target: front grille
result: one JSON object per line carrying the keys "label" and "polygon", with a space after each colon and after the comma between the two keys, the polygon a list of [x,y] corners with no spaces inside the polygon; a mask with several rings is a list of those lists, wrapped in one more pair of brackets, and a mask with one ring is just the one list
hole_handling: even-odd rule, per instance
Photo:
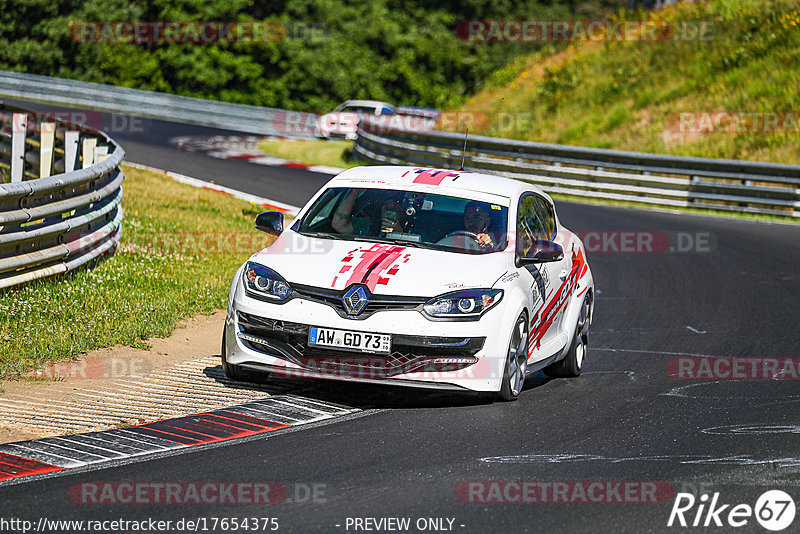
{"label": "front grille", "polygon": [[330,306],[342,317],[352,319],[364,319],[376,312],[390,310],[411,310],[418,309],[430,299],[425,297],[377,295],[371,295],[365,308],[357,315],[349,315],[343,306],[342,298],[346,290],[336,290],[296,284],[292,284],[293,296],[320,303]]}
{"label": "front grille", "polygon": [[385,378],[410,372],[447,372],[462,369],[477,362],[475,355],[482,349],[485,341],[485,337],[459,338],[452,337],[392,335],[392,351],[388,354],[373,354],[308,346],[309,325],[265,318],[238,312],[238,318],[243,334],[241,338],[255,350],[290,361],[305,369],[325,374],[332,374],[366,378]]}

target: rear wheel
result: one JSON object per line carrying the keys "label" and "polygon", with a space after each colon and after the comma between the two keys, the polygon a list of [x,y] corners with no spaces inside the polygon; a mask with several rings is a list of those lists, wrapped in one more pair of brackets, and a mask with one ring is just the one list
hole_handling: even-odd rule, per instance
{"label": "rear wheel", "polygon": [[499,398],[504,401],[511,401],[516,400],[523,388],[526,376],[528,351],[527,348],[528,328],[526,316],[523,314],[517,320],[514,326],[507,354],[503,377],[500,390],[498,394]]}
{"label": "rear wheel", "polygon": [[591,320],[592,306],[592,298],[590,293],[584,299],[581,305],[581,309],[574,336],[566,356],[562,359],[546,367],[544,371],[548,376],[556,378],[563,378],[576,377],[580,375],[584,363],[588,341],[588,332]]}
{"label": "rear wheel", "polygon": [[232,364],[227,361],[226,330],[223,328],[221,353],[222,367],[225,374],[229,379],[246,382],[257,382],[264,379],[268,376],[268,372],[261,373],[245,369],[240,366]]}

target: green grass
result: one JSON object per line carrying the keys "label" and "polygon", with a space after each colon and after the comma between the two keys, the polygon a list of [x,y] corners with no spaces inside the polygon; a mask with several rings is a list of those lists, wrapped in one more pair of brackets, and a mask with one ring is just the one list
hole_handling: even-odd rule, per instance
{"label": "green grass", "polygon": [[678,155],[765,161],[800,164],[800,127],[779,133],[766,133],[758,128],[734,133],[702,133],[679,131],[677,117],[680,112],[744,111],[765,113],[800,112],[800,0],[747,1],[709,0],[703,2],[683,3],[658,12],[624,12],[619,17],[638,21],[648,17],[658,24],[669,24],[673,28],[685,21],[710,21],[712,39],[575,43],[548,56],[535,55],[495,76],[506,84],[493,83],[469,99],[461,110],[487,112],[492,119],[480,134],[544,142],[551,142]]}
{"label": "green grass", "polygon": [[270,155],[293,161],[301,162],[311,165],[323,165],[344,168],[356,167],[363,164],[353,158],[353,141],[300,140],[272,140],[259,143],[259,149]]}
{"label": "green grass", "polygon": [[268,244],[272,238],[253,229],[254,216],[262,210],[249,203],[175,182],[157,173],[125,167],[123,236],[118,252],[92,269],[83,269],[66,277],[40,281],[0,293],[0,378],[19,378],[36,367],[71,358],[93,349],[120,344],[147,349],[144,339],[169,336],[180,320],[225,307],[232,277],[237,267],[254,251]]}

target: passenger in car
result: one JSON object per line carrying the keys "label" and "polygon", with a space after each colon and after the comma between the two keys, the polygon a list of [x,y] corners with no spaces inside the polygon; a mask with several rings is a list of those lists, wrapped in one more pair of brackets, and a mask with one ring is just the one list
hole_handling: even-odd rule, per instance
{"label": "passenger in car", "polygon": [[[393,197],[384,199],[372,198],[366,201],[359,199],[362,205],[356,207],[357,199],[364,189],[352,189],[332,215],[331,227],[340,234],[377,237],[379,233],[402,232],[407,219],[407,214],[402,205]],[[375,209],[379,202],[380,209]]]}
{"label": "passenger in car", "polygon": [[369,217],[354,217],[352,213],[356,199],[363,189],[352,189],[337,208],[332,217],[331,226],[335,231],[341,234],[352,235],[365,235],[369,234],[371,223]]}

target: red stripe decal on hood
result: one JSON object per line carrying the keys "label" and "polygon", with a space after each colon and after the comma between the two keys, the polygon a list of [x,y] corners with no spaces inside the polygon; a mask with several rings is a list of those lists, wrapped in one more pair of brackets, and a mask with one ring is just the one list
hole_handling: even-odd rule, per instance
{"label": "red stripe decal on hood", "polygon": [[373,291],[378,283],[384,285],[388,283],[388,276],[396,274],[399,268],[395,263],[402,257],[407,262],[409,254],[402,255],[406,247],[392,245],[374,244],[370,248],[356,252],[342,261],[351,261],[355,255],[360,255],[360,260],[353,270],[344,287],[348,286],[354,283],[365,283],[370,290]]}

